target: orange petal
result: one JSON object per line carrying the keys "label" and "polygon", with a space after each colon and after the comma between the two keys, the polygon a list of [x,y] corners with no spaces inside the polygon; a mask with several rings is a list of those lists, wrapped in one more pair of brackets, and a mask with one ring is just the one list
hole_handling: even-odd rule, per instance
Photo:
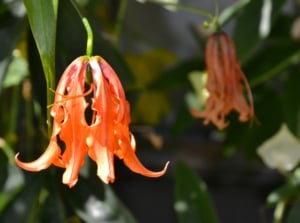
{"label": "orange petal", "polygon": [[94,147],[90,149],[88,153],[91,158],[97,163],[97,176],[106,184],[114,182],[115,178],[114,173],[113,157],[114,155],[109,151],[107,147],[102,146],[97,142],[92,146]]}
{"label": "orange petal", "polygon": [[16,154],[15,159],[17,165],[22,168],[28,171],[39,171],[48,168],[53,162],[53,161],[59,157],[61,151],[58,145],[55,141],[50,141],[50,143],[46,150],[39,158],[34,161],[30,162],[23,162],[18,159],[18,157],[19,153]]}
{"label": "orange petal", "polygon": [[[126,166],[132,171],[139,174],[149,177],[159,177],[165,174],[166,171],[169,164],[169,162],[166,163],[164,169],[160,171],[152,171],[148,169],[140,162],[135,153],[134,149],[129,148],[129,145],[125,145],[125,143],[121,142],[120,144],[121,150],[126,150],[123,157],[118,157],[121,159],[123,158],[123,160]],[[117,154],[116,154],[117,156],[119,155]]]}

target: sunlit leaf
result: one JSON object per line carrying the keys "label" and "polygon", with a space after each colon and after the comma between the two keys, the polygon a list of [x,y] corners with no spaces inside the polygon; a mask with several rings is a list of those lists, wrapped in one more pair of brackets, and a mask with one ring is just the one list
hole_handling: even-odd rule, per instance
{"label": "sunlit leaf", "polygon": [[23,17],[16,17],[9,13],[2,13],[4,14],[0,14],[0,21],[1,19],[0,27],[0,49],[1,47],[0,54],[0,94],[2,87],[2,83],[5,78],[8,66],[10,63],[12,52],[16,45],[18,40],[19,40],[19,36],[23,26],[22,25]]}
{"label": "sunlit leaf", "polygon": [[[147,123],[153,125],[157,124],[165,114],[169,112],[170,108],[170,103],[168,98],[165,92],[161,91],[149,90],[147,88],[148,84],[159,78],[159,75],[161,75],[162,70],[175,61],[176,57],[168,51],[160,49],[154,49],[145,53],[136,55],[130,54],[126,54],[126,60],[130,66],[135,76],[136,83],[139,87],[141,89],[141,93],[132,110],[133,112],[133,122]],[[161,58],[158,61],[157,58]]]}
{"label": "sunlit leaf", "polygon": [[287,124],[282,124],[280,130],[273,136],[262,144],[258,149],[258,153],[268,167],[278,169],[282,171],[290,171],[296,167],[300,160],[300,142],[291,132],[286,125]]}
{"label": "sunlit leaf", "polygon": [[7,73],[3,83],[3,88],[19,85],[24,78],[28,75],[28,65],[26,60],[20,56],[14,56],[11,62],[8,67]]}
{"label": "sunlit leaf", "polygon": [[146,91],[141,93],[135,105],[132,109],[132,121],[147,124],[153,125],[157,125],[161,120],[163,116],[167,114],[170,111],[171,107],[169,99],[164,92]]}
{"label": "sunlit leaf", "polygon": [[206,185],[204,181],[202,181],[200,177],[195,174],[191,168],[181,161],[177,163],[175,181],[175,203],[174,205],[177,217],[179,223],[217,223],[218,221],[216,213],[213,205]]}
{"label": "sunlit leaf", "polygon": [[207,76],[207,72],[194,71],[190,73],[189,73],[188,77],[195,91],[195,93],[194,94],[190,92],[186,95],[186,101],[189,107],[197,110],[201,110],[205,107],[205,103],[209,95],[209,93],[207,89],[206,88]]}

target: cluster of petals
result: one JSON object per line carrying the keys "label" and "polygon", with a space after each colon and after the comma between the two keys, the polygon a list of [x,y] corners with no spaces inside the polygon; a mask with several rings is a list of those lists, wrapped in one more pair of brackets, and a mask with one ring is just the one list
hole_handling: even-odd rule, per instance
{"label": "cluster of petals", "polygon": [[[144,167],[135,154],[136,143],[134,137],[129,130],[130,118],[130,108],[118,76],[108,63],[101,56],[81,56],[74,60],[66,69],[62,75],[55,92],[55,98],[50,113],[53,118],[53,126],[52,135],[48,146],[44,153],[34,161],[28,162],[24,162],[20,161],[17,154],[15,158],[17,165],[26,170],[31,171],[39,171],[47,168],[52,164],[65,169],[62,182],[72,188],[77,182],[80,169],[83,166],[86,154],[97,163],[97,174],[102,181],[106,183],[114,182],[115,178],[114,171],[114,157],[115,155],[124,162],[131,171],[150,177],[159,177],[165,173],[168,165],[168,162],[163,170],[155,172],[151,171]],[[88,111],[92,114],[89,121],[87,116]]]}
{"label": "cluster of petals", "polygon": [[218,32],[211,35],[207,40],[205,56],[207,72],[208,77],[207,78],[206,88],[209,94],[205,104],[205,109],[202,111],[192,110],[192,113],[195,117],[204,118],[204,124],[212,123],[220,130],[224,129],[228,124],[226,117],[231,111],[235,110],[239,115],[239,121],[244,122],[253,119],[254,114],[254,110],[252,94],[249,85],[245,76],[241,69],[240,64],[237,58],[234,43],[226,33],[222,32]]}

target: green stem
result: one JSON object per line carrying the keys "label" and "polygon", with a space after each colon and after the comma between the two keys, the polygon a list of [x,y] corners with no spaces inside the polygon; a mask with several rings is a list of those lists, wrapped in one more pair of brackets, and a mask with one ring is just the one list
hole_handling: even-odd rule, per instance
{"label": "green stem", "polygon": [[91,27],[87,19],[88,18],[83,17],[82,20],[83,23],[87,34],[87,42],[86,51],[86,55],[90,57],[91,55],[92,57],[93,49],[93,32]]}
{"label": "green stem", "polygon": [[[48,110],[47,113],[47,125],[48,133],[48,137],[51,138],[52,130],[52,118],[50,112],[50,110]],[[49,76],[46,80],[47,89],[54,89],[55,87],[55,77],[51,75],[47,75]],[[47,105],[48,105],[54,102],[53,101],[54,97],[52,92],[48,90],[47,93]]]}
{"label": "green stem", "polygon": [[73,6],[77,12],[81,19],[87,34],[87,40],[86,51],[86,55],[90,57],[91,55],[92,57],[93,49],[93,32],[91,27],[89,23],[87,18],[82,15],[77,5],[74,0],[70,0]]}
{"label": "green stem", "polygon": [[121,34],[123,26],[123,22],[125,15],[126,10],[128,2],[128,0],[121,0],[120,3],[120,5],[118,11],[116,23],[114,31],[115,43],[118,44]]}

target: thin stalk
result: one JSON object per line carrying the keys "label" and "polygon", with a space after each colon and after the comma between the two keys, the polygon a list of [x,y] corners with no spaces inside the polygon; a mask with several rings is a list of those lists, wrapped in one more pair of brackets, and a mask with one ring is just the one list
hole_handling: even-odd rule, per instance
{"label": "thin stalk", "polygon": [[[53,89],[55,86],[55,75],[46,75],[46,83],[47,89]],[[51,111],[47,111],[47,125],[48,135],[49,139],[51,137],[52,129],[52,125],[51,121],[52,119],[50,112]],[[54,98],[53,93],[52,95],[50,91],[47,91],[46,99],[48,104],[52,103]],[[49,69],[48,72],[44,72],[48,74],[53,73],[51,72],[49,67],[45,67],[44,65],[44,70]],[[54,67],[55,67],[55,65],[51,65]]]}
{"label": "thin stalk", "polygon": [[274,223],[280,223],[282,222],[285,209],[286,206],[284,201],[280,202],[276,205],[274,213]]}
{"label": "thin stalk", "polygon": [[88,57],[92,56],[93,50],[93,32],[91,27],[89,23],[87,18],[82,15],[77,5],[74,0],[70,0],[73,6],[80,17],[81,19],[87,34],[86,54]]}
{"label": "thin stalk", "polygon": [[185,5],[176,3],[164,2],[150,0],[149,2],[162,5],[165,6],[170,6],[175,8],[179,10],[185,11],[191,13],[198,14],[208,18],[212,20],[216,17],[209,12],[205,10],[198,8],[197,8],[190,6]]}
{"label": "thin stalk", "polygon": [[125,15],[126,10],[128,2],[128,0],[121,0],[120,3],[117,16],[116,24],[114,30],[114,40],[116,44],[116,46],[119,42],[123,26],[123,22]]}
{"label": "thin stalk", "polygon": [[90,57],[91,55],[92,57],[93,51],[93,32],[91,27],[87,19],[88,18],[83,17],[82,20],[83,23],[87,34],[87,40],[86,51],[86,55]]}

